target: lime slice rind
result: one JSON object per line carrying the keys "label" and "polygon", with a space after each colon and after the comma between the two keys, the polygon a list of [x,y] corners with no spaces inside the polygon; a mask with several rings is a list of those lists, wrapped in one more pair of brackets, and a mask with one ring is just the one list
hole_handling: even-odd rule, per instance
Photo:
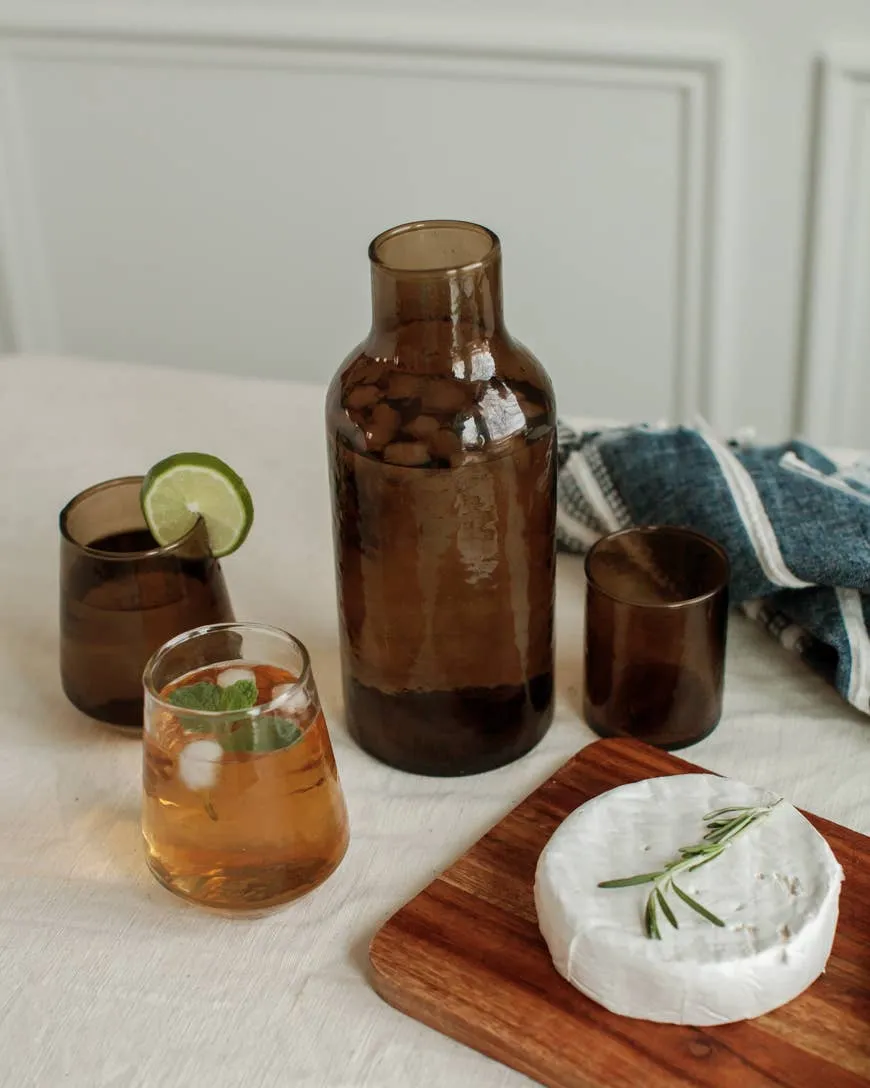
{"label": "lime slice rind", "polygon": [[236,550],[248,535],[253,521],[253,503],[244,482],[225,462],[209,454],[193,453],[179,453],[166,458],[153,467],[143,481],[141,496],[142,510],[152,535],[161,547],[170,544],[185,536],[200,516],[204,520],[212,553],[219,558]]}

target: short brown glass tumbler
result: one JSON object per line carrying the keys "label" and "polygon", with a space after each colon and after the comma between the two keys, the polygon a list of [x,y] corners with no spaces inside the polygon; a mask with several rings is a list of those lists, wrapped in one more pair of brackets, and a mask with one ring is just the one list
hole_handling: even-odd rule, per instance
{"label": "short brown glass tumbler", "polygon": [[730,573],[728,554],[710,538],[689,529],[665,526],[631,528],[601,538],[587,553],[585,567],[587,577],[584,708],[587,722],[599,735],[632,737],[664,749],[677,749],[698,742],[714,730],[721,716]]}
{"label": "short brown glass tumbler", "polygon": [[204,522],[199,520],[183,538],[161,548],[149,532],[138,500],[143,477],[126,477],[100,483],[75,496],[60,513],[60,667],[63,690],[71,702],[85,714],[134,734],[141,731],[143,708],[142,672],[149,658],[164,642],[193,627],[235,619],[219,563],[211,554]]}

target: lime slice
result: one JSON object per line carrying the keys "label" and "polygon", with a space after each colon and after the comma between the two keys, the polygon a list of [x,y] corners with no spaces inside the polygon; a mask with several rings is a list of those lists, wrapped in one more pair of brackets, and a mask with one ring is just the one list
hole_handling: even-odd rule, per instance
{"label": "lime slice", "polygon": [[253,521],[253,505],[251,497],[242,479],[225,463],[218,458],[208,454],[191,452],[174,454],[157,463],[146,475],[140,493],[142,509],[149,528],[158,544],[166,545],[178,540],[190,530],[200,515],[204,520],[212,552],[215,557],[225,556],[236,550],[246,538]]}

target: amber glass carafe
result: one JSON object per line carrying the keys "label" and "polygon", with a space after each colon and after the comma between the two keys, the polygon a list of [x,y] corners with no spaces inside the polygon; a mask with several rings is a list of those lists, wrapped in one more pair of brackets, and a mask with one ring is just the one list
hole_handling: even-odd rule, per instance
{"label": "amber glass carafe", "polygon": [[365,750],[394,767],[421,774],[456,775],[481,772],[510,762],[530,750],[546,732],[552,717],[556,421],[552,385],[538,361],[508,334],[502,318],[501,257],[499,238],[483,227],[464,222],[430,221],[403,225],[379,235],[370,246],[374,319],[368,338],[346,359],[330,385],[326,406],[346,717],[350,732]]}

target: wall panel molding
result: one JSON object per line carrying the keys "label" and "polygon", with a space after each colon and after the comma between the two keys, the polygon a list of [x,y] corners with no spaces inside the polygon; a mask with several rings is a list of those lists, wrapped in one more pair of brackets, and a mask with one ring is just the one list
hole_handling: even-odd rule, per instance
{"label": "wall panel molding", "polygon": [[723,241],[730,227],[731,59],[717,41],[689,42],[645,38],[626,45],[622,35],[585,34],[578,27],[559,27],[530,18],[516,23],[451,25],[432,21],[342,17],[341,21],[272,11],[190,9],[138,4],[120,6],[31,4],[0,13],[0,237],[3,281],[8,287],[9,340],[20,350],[64,350],[62,330],[56,327],[51,277],[41,240],[25,121],[15,80],[19,64],[62,58],[92,64],[108,61],[150,66],[205,65],[213,67],[284,68],[345,72],[375,71],[406,78],[418,74],[565,84],[568,88],[622,88],[675,95],[680,124],[677,282],[674,286],[674,386],[670,393],[674,417],[685,421],[700,412],[724,429],[730,425],[729,352],[725,341],[730,277]]}
{"label": "wall panel molding", "polygon": [[52,286],[42,241],[30,155],[15,75],[14,56],[10,43],[0,38],[0,294],[0,345],[4,351],[53,351],[61,348],[54,316]]}
{"label": "wall panel molding", "polygon": [[860,396],[862,372],[869,364],[860,324],[870,305],[870,93],[870,48],[859,52],[851,49],[831,52],[821,60],[819,116],[809,277],[809,291],[804,358],[803,392],[800,419],[801,430],[812,440],[844,445],[866,443],[868,432],[867,409]]}

